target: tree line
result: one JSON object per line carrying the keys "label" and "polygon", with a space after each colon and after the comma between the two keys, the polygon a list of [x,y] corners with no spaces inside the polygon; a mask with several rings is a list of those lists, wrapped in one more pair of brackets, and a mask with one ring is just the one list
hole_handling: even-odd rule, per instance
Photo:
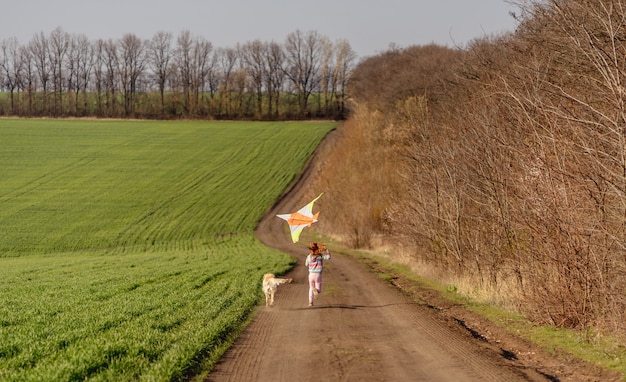
{"label": "tree line", "polygon": [[323,208],[335,211],[336,221],[323,220],[318,227],[361,248],[383,243],[449,282],[465,286],[465,290],[521,311],[536,322],[625,336],[626,302],[626,74],[626,10],[622,0],[540,0],[522,2],[515,32],[475,39],[462,49],[430,45],[393,49],[362,61],[353,72],[348,91],[358,104],[345,125],[341,143],[325,157],[324,179],[319,180],[333,197],[325,200]]}
{"label": "tree line", "polygon": [[345,89],[357,57],[347,40],[333,41],[315,31],[293,31],[282,43],[254,40],[226,48],[215,48],[209,40],[185,30],[176,36],[169,32],[158,32],[151,39],[143,40],[130,33],[118,39],[100,39],[92,41],[82,34],[69,34],[58,27],[48,34],[40,32],[24,45],[13,37],[0,41],[0,115],[30,117],[166,118],[265,119],[343,118],[345,114]]}

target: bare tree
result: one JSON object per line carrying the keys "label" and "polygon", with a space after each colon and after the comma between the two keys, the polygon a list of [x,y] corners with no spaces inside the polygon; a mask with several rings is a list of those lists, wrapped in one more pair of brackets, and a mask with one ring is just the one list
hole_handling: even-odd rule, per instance
{"label": "bare tree", "polygon": [[63,107],[63,94],[65,78],[64,67],[66,56],[69,48],[70,40],[70,36],[59,27],[58,27],[51,32],[49,40],[49,48],[48,52],[49,56],[50,66],[52,70],[52,77],[54,97],[54,105],[53,114],[57,116],[64,114]]}
{"label": "bare tree", "polygon": [[322,37],[320,40],[321,50],[320,71],[319,86],[318,84],[319,92],[317,99],[318,101],[318,111],[322,111],[322,98],[323,100],[323,111],[326,115],[330,113],[331,94],[331,90],[333,79],[333,71],[335,56],[335,50],[331,41],[326,37]]}
{"label": "bare tree", "polygon": [[249,70],[242,57],[242,46],[238,43],[236,46],[237,57],[238,57],[236,68],[231,77],[232,81],[231,86],[232,91],[235,96],[234,103],[236,112],[234,116],[236,118],[241,118],[249,116],[251,114],[250,109],[250,98],[247,94],[252,92],[252,88],[250,79]]}
{"label": "bare tree", "polygon": [[34,112],[34,96],[37,89],[36,70],[34,57],[31,51],[27,45],[20,48],[20,54],[22,58],[23,68],[23,79],[24,87],[27,93],[27,99],[28,101],[26,113],[27,116],[33,116]]}
{"label": "bare tree", "polygon": [[78,68],[77,79],[78,83],[77,96],[78,99],[78,93],[82,88],[83,100],[83,110],[81,115],[88,115],[89,111],[89,97],[88,90],[90,81],[92,77],[92,73],[95,63],[95,57],[94,48],[90,41],[83,35],[79,35],[77,39]]}
{"label": "bare tree", "polygon": [[105,41],[99,38],[94,44],[93,54],[94,56],[93,79],[93,86],[95,91],[96,103],[96,116],[101,117],[104,115],[104,106],[103,93],[105,90],[105,47],[104,49]]}
{"label": "bare tree", "polygon": [[259,40],[255,40],[244,44],[241,46],[241,55],[243,63],[245,63],[247,70],[247,72],[250,77],[253,89],[256,95],[256,104],[257,108],[256,112],[257,118],[263,118],[263,97],[266,74],[268,70],[266,66],[266,56],[265,49],[268,47]]}
{"label": "bare tree", "polygon": [[124,112],[126,116],[131,116],[135,110],[135,106],[138,82],[144,70],[146,63],[144,51],[145,45],[135,34],[125,34],[119,43],[120,51],[119,72],[124,98]]}
{"label": "bare tree", "polygon": [[46,114],[49,112],[48,105],[48,85],[50,80],[51,74],[49,55],[49,43],[48,39],[44,33],[42,32],[35,35],[29,44],[29,49],[33,57],[35,67],[39,80],[42,92],[42,104],[40,110],[41,114]]}
{"label": "bare tree", "polygon": [[223,115],[227,117],[231,117],[232,104],[232,92],[235,88],[233,78],[233,74],[236,66],[239,59],[239,55],[237,50],[233,48],[223,48],[218,50],[218,63],[220,70],[220,77],[218,109],[218,114],[219,116]]}
{"label": "bare tree", "polygon": [[331,88],[331,98],[338,103],[338,116],[344,118],[346,113],[345,108],[345,96],[346,88],[354,66],[357,56],[356,52],[351,47],[350,43],[346,40],[340,40],[335,43],[336,56],[335,67],[332,75]]}
{"label": "bare tree", "polygon": [[309,98],[314,89],[318,86],[321,49],[321,38],[316,31],[310,31],[305,34],[298,29],[288,35],[284,44],[285,54],[285,64],[284,68],[286,76],[290,80],[297,97],[299,108],[299,117],[305,117],[308,112]]}
{"label": "bare tree", "polygon": [[[88,101],[86,92],[90,77],[93,64],[93,56],[90,42],[85,35],[79,35],[75,36],[71,36],[67,58],[66,65],[68,72],[68,90],[74,92],[73,96],[74,100],[73,109],[74,114],[79,115],[86,115],[88,111],[87,109]],[[83,95],[83,111],[79,112],[79,103],[81,90]]]}
{"label": "bare tree", "polygon": [[103,72],[103,80],[105,92],[104,105],[104,114],[109,117],[113,117],[117,116],[117,102],[116,98],[119,87],[119,74],[118,69],[119,65],[119,61],[117,45],[113,40],[110,39],[102,42],[102,63],[104,67]]}
{"label": "bare tree", "polygon": [[204,107],[204,94],[209,74],[212,69],[211,53],[213,48],[211,42],[201,37],[196,37],[193,42],[191,66],[191,86],[193,94],[193,109],[195,114],[200,113]]}
{"label": "bare tree", "polygon": [[[22,52],[15,57],[22,57],[28,64],[28,108],[25,101],[14,102],[12,110],[28,110],[28,114],[56,116],[95,114],[100,117],[165,116],[167,109],[174,115],[197,116],[212,116],[218,118],[304,118],[312,116],[338,115],[341,70],[349,67],[340,52],[326,37],[319,36],[315,31],[304,33],[297,31],[289,35],[285,44],[256,40],[231,48],[213,49],[211,42],[201,37],[193,37],[189,31],[182,31],[174,43],[172,33],[159,32],[149,41],[143,41],[133,34],[127,34],[116,40],[98,40],[91,42],[83,35],[70,35],[58,27],[48,35],[43,33],[36,34],[26,47],[17,46]],[[3,85],[9,90],[13,83],[3,69]],[[160,100],[152,102],[153,95],[148,91],[153,87],[158,89]],[[24,88],[19,82],[13,91],[17,97]],[[168,86],[171,92],[168,98]]]}
{"label": "bare tree", "polygon": [[168,32],[158,32],[151,40],[148,46],[148,61],[154,74],[158,87],[160,95],[161,111],[161,115],[164,115],[165,111],[165,89],[168,79],[169,65],[173,56],[172,45],[173,35]]}
{"label": "bare tree", "polygon": [[[319,84],[321,96],[317,98],[319,103],[323,98],[323,114],[326,116],[333,116],[337,118],[342,118],[345,110],[345,87],[356,58],[356,54],[351,48],[350,43],[346,40],[340,40],[335,43],[326,38],[321,38],[321,44],[322,48],[320,74]],[[322,110],[321,103],[318,109]]]}
{"label": "bare tree", "polygon": [[4,88],[9,91],[10,97],[10,109],[11,114],[16,114],[16,97],[15,92],[19,92],[22,85],[22,72],[23,68],[22,57],[20,54],[19,44],[17,38],[14,37],[4,40],[0,44],[0,69],[3,73],[4,80],[0,88]]}
{"label": "bare tree", "polygon": [[193,37],[189,31],[184,31],[178,36],[174,63],[177,73],[178,81],[182,91],[184,113],[188,115],[198,115],[203,107],[201,96],[204,92],[209,73],[212,69],[211,53],[213,48],[210,42],[201,37]]}
{"label": "bare tree", "polygon": [[281,45],[275,42],[266,43],[265,55],[266,67],[265,85],[268,96],[268,115],[270,118],[279,116],[280,93],[283,87],[285,76],[283,68],[284,60],[284,51]]}
{"label": "bare tree", "polygon": [[174,64],[178,73],[179,85],[182,89],[183,104],[184,114],[189,114],[190,110],[190,100],[192,69],[192,49],[193,43],[191,33],[189,30],[185,30],[178,36],[177,40],[175,61]]}
{"label": "bare tree", "polygon": [[[5,83],[6,81],[5,76],[5,72],[1,66],[0,68],[0,90],[3,91],[4,91],[5,87]],[[0,62],[3,62],[5,58],[0,48]],[[2,111],[0,108],[0,113],[1,115]],[[5,43],[4,42],[0,43],[1,44]]]}
{"label": "bare tree", "polygon": [[218,58],[220,54],[218,50],[212,50],[209,59],[208,65],[208,69],[206,75],[206,83],[207,89],[209,93],[209,98],[208,102],[209,106],[208,114],[214,115],[215,111],[215,96],[218,92],[220,81],[220,71],[218,63]]}

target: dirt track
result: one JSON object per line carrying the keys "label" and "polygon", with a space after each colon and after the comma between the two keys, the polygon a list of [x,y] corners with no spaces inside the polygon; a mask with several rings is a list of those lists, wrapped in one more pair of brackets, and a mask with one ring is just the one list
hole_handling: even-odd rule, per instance
{"label": "dirt track", "polygon": [[[275,306],[271,308],[261,306],[254,320],[208,376],[207,381],[425,381],[592,381],[607,380],[608,375],[598,376],[579,366],[568,367],[567,362],[556,358],[547,358],[525,349],[532,357],[524,359],[461,325],[462,321],[443,316],[426,304],[417,304],[398,289],[381,280],[373,273],[347,256],[334,252],[332,260],[325,263],[323,291],[312,308],[307,306],[307,275],[303,261],[307,251],[304,243],[292,244],[285,232],[282,220],[274,217],[276,213],[300,208],[302,191],[297,184],[268,214],[259,227],[257,235],[264,243],[296,257],[298,264],[288,276],[294,278],[294,283],[280,286],[277,294]],[[303,184],[310,171],[306,171],[298,184]]]}

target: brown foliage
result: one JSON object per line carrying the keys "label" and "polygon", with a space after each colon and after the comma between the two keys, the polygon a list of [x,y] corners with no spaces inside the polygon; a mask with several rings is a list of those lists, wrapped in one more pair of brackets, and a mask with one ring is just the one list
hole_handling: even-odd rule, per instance
{"label": "brown foliage", "polygon": [[[358,184],[359,190],[355,195],[361,215],[373,210],[384,225],[371,225],[413,247],[415,256],[449,272],[473,278],[477,288],[515,285],[517,292],[507,298],[538,322],[570,327],[621,330],[626,310],[626,137],[626,6],[620,1],[551,0],[526,3],[515,34],[475,40],[463,52],[432,46],[388,52],[366,60],[356,69],[350,85],[351,95],[360,105],[344,134],[360,139],[353,143],[348,136],[339,150],[358,152],[355,147],[366,147],[380,154],[365,162],[351,158],[329,158],[329,163],[359,163],[354,167],[336,172],[360,181],[354,183],[336,182],[337,195]],[[373,172],[389,181],[363,182]],[[377,197],[375,208],[364,199],[378,194],[389,198]],[[381,161],[382,155],[399,161],[400,165]],[[343,215],[346,205],[336,205]],[[392,188],[379,188],[387,182]]]}
{"label": "brown foliage", "polygon": [[463,52],[433,44],[425,46],[414,46],[399,50],[391,50],[380,55],[368,58],[359,64],[352,74],[348,87],[348,93],[358,102],[366,102],[377,110],[384,111],[391,110],[397,101],[416,96],[427,96],[433,103],[440,97],[445,97],[445,81],[450,79],[449,73],[452,66],[463,56]]}
{"label": "brown foliage", "polygon": [[381,113],[371,112],[357,108],[356,116],[344,124],[335,147],[322,154],[324,159],[319,168],[319,176],[311,188],[326,190],[327,196],[319,202],[330,218],[320,220],[319,228],[341,239],[353,248],[370,248],[374,240],[383,228],[384,212],[393,200],[395,179],[395,156],[390,145],[384,143],[385,138],[380,126],[384,125]]}

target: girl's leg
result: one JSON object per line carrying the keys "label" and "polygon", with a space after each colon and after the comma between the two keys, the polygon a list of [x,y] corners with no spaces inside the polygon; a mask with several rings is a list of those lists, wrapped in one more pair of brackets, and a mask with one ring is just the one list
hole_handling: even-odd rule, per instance
{"label": "girl's leg", "polygon": [[309,276],[309,295],[308,293],[309,301],[309,305],[313,305],[313,301],[315,297],[315,295],[319,292],[321,292],[321,273],[310,273]]}
{"label": "girl's leg", "polygon": [[321,293],[322,291],[322,273],[320,273],[317,275],[315,287],[316,288],[318,293]]}
{"label": "girl's leg", "polygon": [[309,306],[313,305],[314,295],[314,290],[316,287],[316,278],[314,273],[309,273],[309,289],[308,296]]}

